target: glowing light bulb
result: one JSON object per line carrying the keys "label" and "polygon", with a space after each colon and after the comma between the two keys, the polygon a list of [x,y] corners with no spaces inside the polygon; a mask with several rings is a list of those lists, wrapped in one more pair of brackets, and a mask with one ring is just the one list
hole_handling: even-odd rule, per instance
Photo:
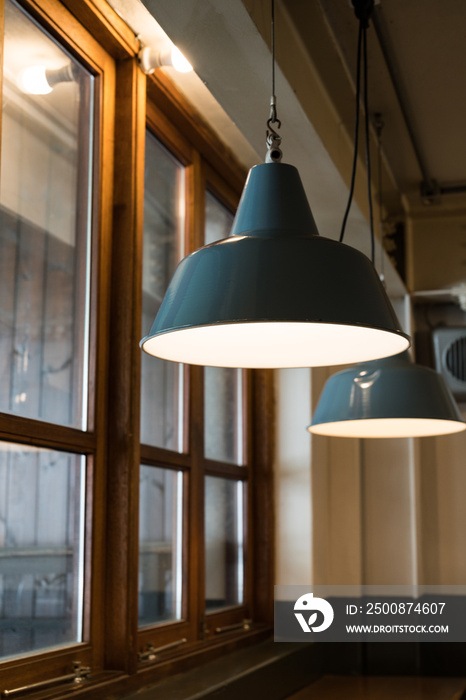
{"label": "glowing light bulb", "polygon": [[152,48],[148,46],[141,47],[138,57],[141,68],[146,75],[150,75],[157,69],[165,67],[172,67],[178,72],[186,73],[192,71],[193,67],[187,60],[176,46],[173,45],[162,50]]}
{"label": "glowing light bulb", "polygon": [[45,66],[40,65],[38,66],[30,66],[24,69],[19,73],[17,81],[20,89],[27,94],[33,94],[37,95],[42,94],[47,94],[53,91],[47,79]]}
{"label": "glowing light bulb", "polygon": [[173,46],[171,52],[171,63],[174,69],[179,72],[186,73],[192,71],[193,69],[192,65],[190,64],[177,47]]}

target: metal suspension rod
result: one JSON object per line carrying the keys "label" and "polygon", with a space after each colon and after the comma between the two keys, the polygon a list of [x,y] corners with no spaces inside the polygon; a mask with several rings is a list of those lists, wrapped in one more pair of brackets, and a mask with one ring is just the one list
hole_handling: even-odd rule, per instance
{"label": "metal suspension rod", "polygon": [[282,154],[280,147],[281,141],[281,136],[277,133],[276,129],[281,127],[281,122],[277,116],[275,89],[275,0],[271,0],[271,35],[272,81],[272,93],[270,103],[270,115],[267,121],[266,142],[267,147],[266,162],[281,162]]}

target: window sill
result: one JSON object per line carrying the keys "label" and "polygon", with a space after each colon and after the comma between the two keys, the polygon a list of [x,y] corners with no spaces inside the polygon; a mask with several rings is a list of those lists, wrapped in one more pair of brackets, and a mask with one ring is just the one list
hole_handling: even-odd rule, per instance
{"label": "window sill", "polygon": [[93,700],[153,700],[157,698],[168,698],[174,700],[235,700],[267,697],[267,700],[281,700],[308,685],[323,675],[319,645],[296,643],[275,643],[270,639],[232,651],[225,650],[222,656],[156,682],[144,681],[142,676],[128,676],[115,671],[100,672],[79,687],[59,686],[28,695],[31,700],[67,700],[71,697]]}
{"label": "window sill", "polygon": [[141,690],[122,696],[125,700],[153,700],[154,697],[167,698],[171,700],[204,700],[215,697],[215,700],[235,700],[239,698],[266,697],[270,700],[278,700],[300,689],[320,676],[320,664],[313,644],[291,643],[274,643],[271,639],[254,646],[235,651],[183,673],[163,680]]}

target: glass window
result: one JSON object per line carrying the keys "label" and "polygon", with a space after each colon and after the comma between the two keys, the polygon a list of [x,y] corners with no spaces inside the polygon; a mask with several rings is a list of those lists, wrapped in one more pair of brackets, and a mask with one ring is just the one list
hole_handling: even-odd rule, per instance
{"label": "glass window", "polygon": [[182,570],[182,472],[142,465],[140,472],[139,549],[139,625],[143,626],[181,618],[182,592],[181,588]]}
{"label": "glass window", "polygon": [[244,461],[243,410],[243,374],[241,370],[229,368],[204,367],[204,430],[205,456],[209,459],[242,465]]}
{"label": "glass window", "polygon": [[[73,694],[61,681],[80,663],[85,695],[105,677],[118,694],[131,675],[134,690],[167,668],[174,672],[195,656],[202,662],[214,648],[240,646],[252,633],[236,624],[252,615],[244,582],[245,563],[251,561],[250,579],[262,566],[251,546],[246,548],[246,495],[251,493],[244,407],[260,403],[242,370],[183,366],[137,353],[140,336],[148,333],[179,259],[202,243],[204,219],[206,243],[229,235],[242,169],[230,159],[224,178],[219,168],[225,147],[170,85],[170,78],[141,80],[134,43],[111,8],[102,18],[90,2],[72,5],[61,0],[3,0],[0,11],[4,33],[0,177],[0,686],[12,696],[28,687],[32,694]],[[144,162],[139,158],[144,132],[144,110],[148,127]],[[140,386],[133,375],[141,360]],[[222,199],[204,192],[207,183]],[[260,465],[263,455],[253,444]],[[219,628],[232,630],[222,638]]]}
{"label": "glass window", "polygon": [[225,607],[243,603],[244,556],[243,545],[243,482],[219,477],[207,476],[205,480],[205,549],[206,571],[206,610],[210,612]]}
{"label": "glass window", "polygon": [[228,237],[231,229],[234,217],[232,213],[221,204],[208,190],[206,193],[205,216],[205,244],[209,244],[215,241]]}
{"label": "glass window", "polygon": [[[143,294],[142,327],[144,335],[149,331],[175,268],[183,254],[184,210],[184,169],[148,131],[146,143],[144,217],[143,258]],[[184,451],[183,417],[184,398],[183,366],[141,353],[141,442],[146,444],[180,452]]]}
{"label": "glass window", "polygon": [[31,21],[14,2],[7,0],[5,7],[5,36],[3,62],[3,105],[0,202],[0,411],[6,412],[80,428],[86,428],[88,393],[88,353],[90,198],[90,182],[93,78],[43,31]]}
{"label": "glass window", "polygon": [[[243,426],[244,421],[243,400],[243,373],[241,369],[206,367],[204,371],[204,434],[205,456],[210,459],[227,462],[240,465],[244,463]],[[234,217],[212,194],[206,191],[205,224],[205,242],[210,243],[228,236]]]}
{"label": "glass window", "polygon": [[0,446],[0,624],[2,632],[0,636],[0,657],[16,655],[82,640],[83,562],[85,458],[79,455],[2,442]]}

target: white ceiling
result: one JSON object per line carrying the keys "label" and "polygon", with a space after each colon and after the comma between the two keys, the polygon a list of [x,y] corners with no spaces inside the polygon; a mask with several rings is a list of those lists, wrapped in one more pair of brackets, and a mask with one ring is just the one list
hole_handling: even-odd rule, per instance
{"label": "white ceiling", "polygon": [[[402,100],[418,142],[420,152],[430,176],[442,185],[457,183],[466,184],[466,140],[465,136],[466,112],[466,3],[462,0],[379,0],[374,9],[374,18],[385,30],[387,44],[391,54],[391,66],[402,93]],[[383,113],[386,126],[384,145],[398,185],[403,192],[417,194],[422,175],[415,157],[380,47],[376,31],[373,25],[368,29],[370,111]],[[353,77],[355,71],[358,23],[347,0],[319,0],[344,62]],[[312,53],[312,31],[306,19],[310,3],[305,0],[287,0],[286,7]]]}

